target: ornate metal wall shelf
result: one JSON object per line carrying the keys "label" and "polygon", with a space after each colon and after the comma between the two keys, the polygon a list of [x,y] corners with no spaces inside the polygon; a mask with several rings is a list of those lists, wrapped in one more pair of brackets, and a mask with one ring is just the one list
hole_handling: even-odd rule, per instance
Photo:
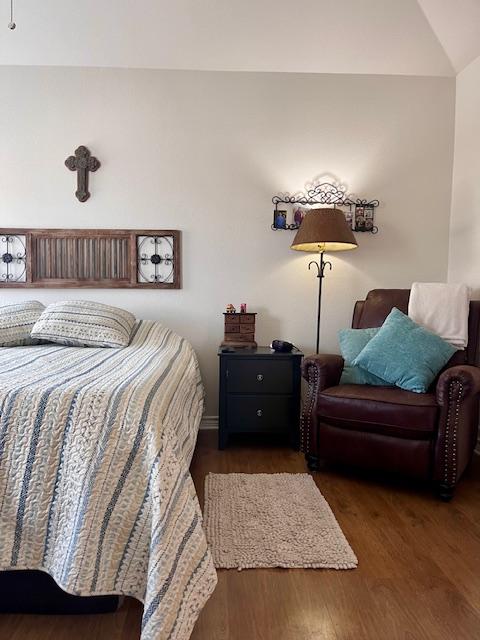
{"label": "ornate metal wall shelf", "polygon": [[[298,229],[305,214],[308,210],[316,205],[326,205],[343,210],[345,216],[353,231],[377,233],[379,228],[374,224],[375,210],[379,205],[379,199],[369,200],[356,198],[348,194],[345,189],[329,182],[323,182],[306,189],[306,191],[294,194],[280,194],[273,197],[272,201],[275,206],[273,216],[273,222],[271,226],[272,230],[294,230]],[[292,222],[288,223],[288,211],[280,207],[287,204],[292,209],[291,218]],[[304,209],[301,207],[309,207]]]}
{"label": "ornate metal wall shelf", "polygon": [[79,230],[63,229],[0,229],[0,287],[113,288],[132,288],[177,289],[181,287],[180,274],[181,257],[180,250],[180,230],[131,230],[83,229]]}

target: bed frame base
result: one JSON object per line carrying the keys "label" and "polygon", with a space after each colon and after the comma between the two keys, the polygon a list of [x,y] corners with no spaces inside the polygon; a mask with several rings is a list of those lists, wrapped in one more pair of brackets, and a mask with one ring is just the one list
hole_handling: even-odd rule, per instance
{"label": "bed frame base", "polygon": [[0,613],[45,614],[56,615],[89,614],[111,613],[118,609],[123,600],[120,596],[96,596],[84,597],[71,595],[62,590],[48,574],[40,571],[19,570],[0,572]]}

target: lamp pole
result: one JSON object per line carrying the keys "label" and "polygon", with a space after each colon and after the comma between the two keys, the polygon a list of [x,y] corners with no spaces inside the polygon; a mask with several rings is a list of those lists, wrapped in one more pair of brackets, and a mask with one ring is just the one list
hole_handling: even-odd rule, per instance
{"label": "lamp pole", "polygon": [[319,258],[318,262],[314,260],[310,261],[308,265],[309,271],[314,264],[317,269],[317,277],[319,282],[318,291],[317,323],[316,342],[316,353],[319,354],[320,323],[321,317],[321,309],[322,287],[322,281],[325,276],[325,268],[328,266],[331,271],[332,267],[331,262],[324,260],[324,251],[319,251]]}

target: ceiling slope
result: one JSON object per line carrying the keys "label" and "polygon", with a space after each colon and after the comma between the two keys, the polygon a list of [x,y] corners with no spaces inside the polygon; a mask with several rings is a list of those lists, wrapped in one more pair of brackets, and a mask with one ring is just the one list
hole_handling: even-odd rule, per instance
{"label": "ceiling slope", "polygon": [[450,62],[416,0],[135,0],[61,0],[24,0],[16,2],[16,31],[7,30],[9,0],[0,0],[0,65],[51,65],[301,72],[428,75],[455,75]]}
{"label": "ceiling slope", "polygon": [[467,65],[480,55],[480,0],[418,0],[420,5],[457,73],[464,69]]}

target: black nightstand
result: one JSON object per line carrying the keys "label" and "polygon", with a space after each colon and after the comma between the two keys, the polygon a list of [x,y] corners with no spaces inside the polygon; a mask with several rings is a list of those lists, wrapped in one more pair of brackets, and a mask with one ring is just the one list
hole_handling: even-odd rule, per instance
{"label": "black nightstand", "polygon": [[275,353],[268,347],[258,347],[254,349],[240,349],[224,353],[220,347],[218,354],[220,361],[219,432],[219,449],[225,449],[229,436],[234,433],[261,433],[282,434],[288,436],[293,447],[298,449],[299,443],[300,397],[301,391],[301,360],[304,354],[295,348],[291,353]]}

